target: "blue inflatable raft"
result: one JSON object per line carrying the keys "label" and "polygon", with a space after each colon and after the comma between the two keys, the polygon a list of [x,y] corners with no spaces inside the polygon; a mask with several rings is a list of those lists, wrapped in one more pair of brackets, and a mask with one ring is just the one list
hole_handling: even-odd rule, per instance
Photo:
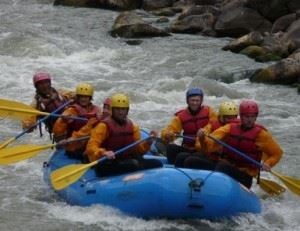
{"label": "blue inflatable raft", "polygon": [[[57,192],[60,197],[71,205],[88,206],[95,204],[99,204],[113,207],[118,209],[127,214],[147,219],[154,218],[168,218],[172,219],[187,218],[195,218],[212,219],[225,218],[245,213],[259,213],[261,209],[260,201],[256,195],[241,185],[231,178],[221,173],[202,170],[182,169],[178,169],[166,164],[161,168],[153,169],[124,174],[119,176],[115,176],[102,178],[97,177],[93,168],[89,169],[79,180],[66,188]],[[50,177],[51,172],[67,165],[79,163],[78,160],[71,159],[66,156],[63,149],[58,149],[44,166],[44,179],[51,188]],[[164,163],[166,162],[166,158],[147,155],[147,158],[154,158],[159,159]]]}

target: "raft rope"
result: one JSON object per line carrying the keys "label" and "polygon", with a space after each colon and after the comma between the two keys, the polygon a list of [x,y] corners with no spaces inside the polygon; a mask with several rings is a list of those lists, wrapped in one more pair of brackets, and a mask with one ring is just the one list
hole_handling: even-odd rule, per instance
{"label": "raft rope", "polygon": [[203,187],[205,183],[208,179],[215,171],[211,171],[204,179],[198,178],[194,179],[188,174],[183,170],[179,168],[174,167],[174,169],[182,173],[190,180],[189,184],[188,184],[191,190],[190,193],[190,198],[194,197],[193,196],[193,191],[200,192],[202,187]]}

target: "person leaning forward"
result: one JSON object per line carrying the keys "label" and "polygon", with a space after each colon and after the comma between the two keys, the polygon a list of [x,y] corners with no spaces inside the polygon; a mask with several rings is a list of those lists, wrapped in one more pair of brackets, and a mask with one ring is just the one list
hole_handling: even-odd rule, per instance
{"label": "person leaning forward", "polygon": [[[75,98],[73,97],[75,96],[74,92],[63,90],[57,90],[51,86],[51,77],[49,73],[45,72],[36,72],[33,77],[33,82],[36,92],[33,100],[30,106],[40,111],[45,112],[51,113],[58,108],[68,101]],[[30,116],[22,121],[22,127],[25,131],[33,126],[41,116]],[[51,135],[53,128],[54,123],[58,119],[55,117],[51,117],[44,121],[47,130]],[[55,114],[59,114],[63,112],[64,108],[63,108]],[[33,129],[28,131],[29,132],[33,132]]]}
{"label": "person leaning forward", "polygon": [[[264,171],[269,171],[278,163],[282,156],[283,152],[280,146],[268,131],[261,125],[255,123],[259,112],[258,104],[252,100],[243,100],[239,107],[240,123],[230,123],[214,131],[211,136],[226,143],[232,147],[244,153],[251,158],[259,162],[263,160],[262,169]],[[260,170],[256,165],[230,150],[223,147],[223,158],[216,165],[214,170],[225,173],[249,188],[251,187],[253,177],[257,176]],[[220,148],[220,145],[208,137],[206,137],[204,132],[200,129],[198,133],[199,140],[202,139],[201,142],[205,142],[208,152],[212,153]]]}
{"label": "person leaning forward", "polygon": [[[53,128],[54,140],[62,146],[64,145],[65,141],[69,141],[68,138],[77,138],[82,136],[82,133],[78,132],[81,128],[87,124],[88,120],[93,118],[100,119],[101,117],[101,109],[97,106],[92,103],[93,95],[94,91],[93,87],[89,84],[85,83],[79,83],[76,88],[76,96],[74,104],[70,105],[63,113],[64,116],[70,116],[79,117],[87,120],[81,120],[65,118],[59,118],[55,123]],[[87,141],[82,141],[78,142],[74,142],[69,144],[65,147],[67,155],[74,158],[78,159],[82,159],[85,148]]]}
{"label": "person leaning forward", "polygon": [[177,134],[180,134],[183,130],[183,135],[195,138],[198,130],[208,124],[209,121],[217,118],[215,111],[209,106],[202,104],[204,95],[202,90],[199,88],[190,88],[186,93],[186,100],[188,107],[175,113],[175,115],[172,120],[161,132],[161,137],[163,142],[167,144],[167,153],[168,163],[172,164],[183,161],[177,159],[177,155],[182,152],[187,153],[191,153],[195,152],[195,141],[192,139],[187,139],[183,138],[182,145],[170,144],[169,143],[175,139]]}
{"label": "person leaning forward", "polygon": [[[141,139],[141,135],[139,127],[127,118],[129,110],[129,99],[127,95],[123,94],[114,94],[111,98],[112,115],[99,123],[93,130],[85,152],[87,155],[90,162],[92,162],[102,157],[106,156],[108,160],[98,163],[95,168],[97,175],[101,176],[116,175],[121,174],[126,172],[130,172],[142,169],[147,169],[151,168],[162,167],[162,163],[157,160],[147,160],[141,156],[149,150],[152,142],[151,139],[135,146],[129,150],[117,156],[114,155],[116,151],[133,143]],[[150,135],[156,135],[153,130]]]}

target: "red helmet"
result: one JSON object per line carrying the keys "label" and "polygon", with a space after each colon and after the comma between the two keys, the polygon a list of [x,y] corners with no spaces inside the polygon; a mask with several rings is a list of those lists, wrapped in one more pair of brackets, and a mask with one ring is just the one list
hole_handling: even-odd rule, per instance
{"label": "red helmet", "polygon": [[111,98],[106,98],[103,103],[105,105],[109,105],[110,107],[112,102]]}
{"label": "red helmet", "polygon": [[259,109],[257,103],[255,101],[251,100],[245,100],[241,102],[239,107],[239,111],[240,115],[245,114],[257,114],[259,113]]}
{"label": "red helmet", "polygon": [[51,84],[51,78],[49,73],[43,72],[36,72],[38,73],[34,74],[33,79],[33,83],[36,88],[36,84],[41,81],[45,80],[49,80]]}

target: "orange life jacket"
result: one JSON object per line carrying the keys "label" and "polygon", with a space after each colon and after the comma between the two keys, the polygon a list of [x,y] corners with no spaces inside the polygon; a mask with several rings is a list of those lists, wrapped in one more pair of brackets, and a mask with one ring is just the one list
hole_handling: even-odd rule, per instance
{"label": "orange life jacket", "polygon": [[[183,135],[189,137],[195,137],[198,130],[208,124],[209,118],[209,107],[207,106],[202,106],[198,113],[196,115],[192,115],[188,110],[187,108],[179,111],[175,113],[175,116],[179,117],[180,120],[182,124],[183,131]],[[183,141],[182,145],[189,148],[194,148],[195,144],[195,140],[189,139],[183,139]]]}
{"label": "orange life jacket", "polygon": [[[249,156],[251,158],[259,162],[260,162],[262,157],[262,153],[261,151],[257,149],[255,142],[258,135],[261,131],[262,129],[267,130],[261,125],[257,124],[252,128],[246,131],[242,130],[240,124],[235,123],[231,123],[230,133],[228,137],[224,140],[227,144],[233,147]],[[224,157],[234,164],[239,167],[244,167],[257,168],[257,166],[252,163],[241,156],[233,152],[226,148],[224,148],[223,151]]]}
{"label": "orange life jacket", "polygon": [[85,118],[87,119],[86,121],[80,120],[74,120],[69,124],[68,129],[68,135],[71,135],[73,131],[77,131],[87,123],[88,119],[93,118],[91,117],[96,117],[99,115],[100,109],[98,106],[92,104],[89,106],[89,110],[86,109],[79,105],[79,104],[76,103],[72,105],[69,107],[74,107],[77,112],[77,117]]}
{"label": "orange life jacket", "polygon": [[[127,119],[125,124],[123,125],[118,124],[115,120],[110,117],[102,121],[102,122],[106,124],[108,129],[109,137],[104,141],[102,146],[107,150],[117,151],[118,150],[134,142],[134,128],[133,124],[131,120]],[[124,152],[121,157],[126,157],[128,156],[128,152]]]}

